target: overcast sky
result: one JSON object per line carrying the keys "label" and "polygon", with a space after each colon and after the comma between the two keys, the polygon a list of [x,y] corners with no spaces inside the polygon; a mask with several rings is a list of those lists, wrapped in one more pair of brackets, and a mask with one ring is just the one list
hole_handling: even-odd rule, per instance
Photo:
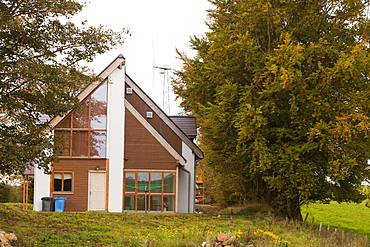
{"label": "overcast sky", "polygon": [[[154,65],[163,67],[167,65],[174,69],[181,69],[181,61],[176,58],[176,48],[192,57],[195,53],[189,49],[189,37],[195,35],[202,35],[207,31],[207,27],[205,23],[207,19],[207,10],[213,7],[207,0],[159,0],[155,1],[151,0],[90,0],[86,7],[82,12],[73,19],[77,22],[87,20],[92,25],[96,26],[100,24],[105,25],[112,29],[119,30],[123,28],[127,28],[131,30],[131,36],[127,36],[125,44],[112,51],[97,57],[93,63],[88,66],[98,74],[121,53],[126,59],[126,72],[148,95],[152,97],[159,106],[162,106],[162,99],[163,77],[159,70],[153,70]],[[176,115],[180,110],[176,107],[177,103],[172,103],[170,109],[170,115]],[[170,101],[174,101],[174,96],[170,95]]]}

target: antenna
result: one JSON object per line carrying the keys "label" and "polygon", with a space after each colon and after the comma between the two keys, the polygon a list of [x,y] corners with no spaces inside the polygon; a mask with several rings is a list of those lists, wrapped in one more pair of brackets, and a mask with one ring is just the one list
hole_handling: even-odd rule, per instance
{"label": "antenna", "polygon": [[169,93],[169,80],[168,71],[172,69],[171,68],[169,65],[164,65],[163,67],[159,66],[154,66],[154,69],[158,69],[163,70],[159,73],[162,74],[163,74],[163,94],[162,109],[166,114],[170,114],[170,110]]}
{"label": "antenna", "polygon": [[155,70],[158,69],[163,70],[159,73],[164,75],[163,76],[163,86],[162,105],[162,109],[166,114],[170,114],[170,110],[169,81],[168,71],[172,68],[168,65],[161,66],[157,66],[155,60],[155,49],[154,38],[153,27],[152,29],[152,51],[153,65],[152,84],[152,94],[154,97],[154,92],[155,74]]}

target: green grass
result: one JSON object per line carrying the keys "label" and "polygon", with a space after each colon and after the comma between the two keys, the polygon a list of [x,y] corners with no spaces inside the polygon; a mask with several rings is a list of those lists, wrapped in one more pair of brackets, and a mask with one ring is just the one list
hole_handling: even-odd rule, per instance
{"label": "green grass", "polygon": [[0,229],[15,233],[19,240],[12,245],[15,246],[149,246],[153,247],[158,246],[200,246],[208,237],[215,238],[219,232],[237,236],[237,240],[246,245],[251,244],[257,247],[270,246],[309,246],[332,247],[340,246],[363,247],[368,245],[364,238],[353,235],[336,236],[319,234],[317,228],[287,221],[283,219],[276,218],[267,213],[257,213],[229,218],[218,217],[214,215],[198,214],[116,213],[82,212],[65,212],[61,213],[49,212],[35,212],[31,210],[22,210],[21,204],[6,204],[0,204]]}
{"label": "green grass", "polygon": [[332,202],[329,204],[311,204],[302,207],[302,214],[304,218],[307,212],[309,214],[307,222],[312,222],[312,218],[314,218],[314,222],[318,225],[321,221],[326,226],[330,225],[332,227],[359,234],[365,234],[370,236],[370,221],[367,219],[370,219],[370,208],[366,207],[364,202],[359,204],[353,203],[342,203]]}

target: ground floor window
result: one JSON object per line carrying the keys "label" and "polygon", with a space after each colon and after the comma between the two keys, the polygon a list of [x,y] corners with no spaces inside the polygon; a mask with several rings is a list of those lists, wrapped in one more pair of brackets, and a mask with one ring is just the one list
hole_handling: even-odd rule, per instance
{"label": "ground floor window", "polygon": [[125,191],[124,202],[124,210],[141,211],[175,211],[175,177],[176,172],[152,171],[126,171],[124,174],[125,181],[124,182]]}
{"label": "ground floor window", "polygon": [[53,174],[53,192],[72,192],[73,188],[72,190],[73,173],[72,172],[56,171]]}

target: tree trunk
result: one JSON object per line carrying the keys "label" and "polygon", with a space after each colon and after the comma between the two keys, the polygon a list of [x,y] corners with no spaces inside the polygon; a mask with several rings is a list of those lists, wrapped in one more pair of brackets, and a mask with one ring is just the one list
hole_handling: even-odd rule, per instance
{"label": "tree trunk", "polygon": [[299,196],[298,191],[296,191],[289,197],[287,197],[274,190],[269,189],[268,185],[267,183],[263,181],[263,188],[261,191],[264,199],[273,209],[275,214],[288,219],[296,221],[303,221],[302,215],[301,213]]}
{"label": "tree trunk", "polygon": [[299,200],[299,198],[297,195],[293,198],[286,198],[286,213],[287,217],[291,220],[297,221],[301,221],[303,220],[302,217]]}

